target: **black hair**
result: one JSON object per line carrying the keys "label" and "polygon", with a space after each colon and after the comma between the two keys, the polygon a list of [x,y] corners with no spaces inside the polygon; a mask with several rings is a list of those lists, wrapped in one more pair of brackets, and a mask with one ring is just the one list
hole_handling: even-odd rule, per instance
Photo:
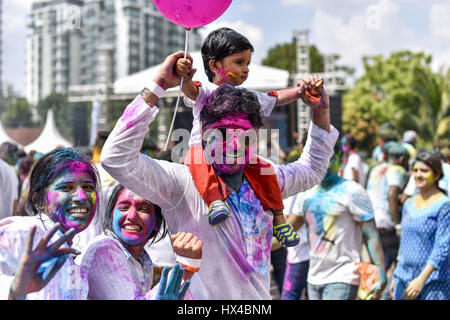
{"label": "black hair", "polygon": [[254,49],[250,42],[246,37],[232,29],[224,27],[213,31],[208,35],[203,44],[201,50],[204,65],[204,69],[209,81],[212,83],[215,75],[210,69],[209,64],[210,60],[221,61],[228,56],[248,50],[254,51]]}
{"label": "black hair", "polygon": [[[112,232],[114,234],[112,221],[113,213],[115,209],[117,201],[122,190],[126,189],[123,185],[117,184],[111,193],[106,207],[105,214],[103,218],[103,230]],[[158,242],[166,236],[168,232],[167,228],[166,223],[162,215],[160,207],[154,204],[156,218],[157,220],[157,228],[150,234],[149,239],[153,239],[151,244]],[[160,236],[159,238],[156,238],[159,232]],[[159,231],[162,230],[162,232]]]}
{"label": "black hair", "polygon": [[200,118],[203,128],[224,118],[229,117],[237,116],[243,113],[246,114],[253,127],[258,130],[263,124],[262,118],[263,118],[260,104],[255,94],[243,88],[238,88],[229,84],[224,84],[215,90],[206,100],[205,105],[200,114]]}
{"label": "black hair", "polygon": [[110,131],[108,130],[98,130],[97,133],[95,141],[94,146],[99,147],[103,147],[103,146],[108,138],[110,133]]}
{"label": "black hair", "polygon": [[350,150],[353,150],[358,146],[359,142],[357,139],[350,134],[348,135],[347,136],[347,143],[349,146]]}
{"label": "black hair", "polygon": [[386,122],[381,125],[379,131],[379,136],[386,142],[393,141],[397,141],[398,139],[398,133],[397,128],[394,124],[390,122]]}
{"label": "black hair", "polygon": [[86,168],[86,173],[90,175],[94,181],[95,189],[99,188],[100,180],[98,172],[96,168],[84,154],[79,150],[75,148],[59,148],[61,149],[56,149],[42,156],[34,165],[30,177],[30,189],[28,197],[27,205],[36,216],[45,205],[47,201],[46,192],[51,183],[62,173],[74,168],[79,168],[81,165],[75,166],[73,165],[76,163],[80,164]]}

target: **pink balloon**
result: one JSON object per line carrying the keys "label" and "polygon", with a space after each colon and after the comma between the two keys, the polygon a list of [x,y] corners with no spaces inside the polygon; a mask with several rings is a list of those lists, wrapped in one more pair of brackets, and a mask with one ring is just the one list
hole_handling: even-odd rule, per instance
{"label": "pink balloon", "polygon": [[167,19],[180,26],[187,28],[192,28],[204,26],[212,22],[221,16],[228,8],[233,0],[153,0],[153,2],[158,9]]}

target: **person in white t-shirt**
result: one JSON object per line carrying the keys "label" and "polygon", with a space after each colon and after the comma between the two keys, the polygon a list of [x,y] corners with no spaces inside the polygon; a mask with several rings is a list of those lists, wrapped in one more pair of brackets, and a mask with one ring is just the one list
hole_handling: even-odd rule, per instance
{"label": "person in white t-shirt", "polygon": [[349,149],[349,153],[346,164],[343,171],[343,178],[347,180],[358,182],[360,185],[365,186],[366,179],[363,160],[357,151],[358,140],[348,133],[345,137],[346,143]]}
{"label": "person in white t-shirt", "polygon": [[18,189],[19,181],[17,176],[13,168],[8,165],[8,163],[0,159],[0,186],[1,190],[0,197],[0,219],[6,218],[11,216],[15,213],[17,205],[18,197]]}
{"label": "person in white t-shirt", "polygon": [[363,238],[366,242],[371,260],[378,268],[380,279],[372,288],[370,293],[374,299],[378,299],[387,283],[385,272],[384,258],[379,236],[375,225],[372,206],[369,198],[364,188],[357,183],[343,179],[338,174],[341,153],[340,147],[335,147],[335,154],[331,160],[329,168],[321,184],[305,192],[299,205],[303,212],[303,220],[306,224],[310,250],[310,263],[307,280],[308,286],[308,299],[313,300],[352,300],[356,298],[360,282],[360,276],[357,263],[361,261],[360,254]]}

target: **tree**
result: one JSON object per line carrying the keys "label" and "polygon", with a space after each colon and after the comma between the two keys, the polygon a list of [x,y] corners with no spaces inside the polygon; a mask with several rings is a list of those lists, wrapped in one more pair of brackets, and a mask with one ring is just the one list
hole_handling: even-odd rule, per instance
{"label": "tree", "polygon": [[[37,109],[40,119],[41,125],[44,125],[46,120],[48,110],[52,109],[54,114],[55,120],[56,125],[58,130],[63,136],[67,138],[72,139],[73,135],[73,127],[72,123],[74,115],[72,113],[72,109],[66,95],[58,93],[52,93],[38,102]],[[86,119],[80,119],[80,121],[86,121]]]}
{"label": "tree", "polygon": [[7,128],[11,128],[30,127],[34,125],[32,118],[32,112],[29,104],[26,99],[22,98],[14,98],[12,99],[8,99],[6,103],[6,107],[1,117],[3,125]]}
{"label": "tree", "polygon": [[295,42],[279,44],[269,50],[267,56],[262,62],[263,65],[269,66],[289,71],[289,73],[295,73],[297,69],[296,58],[296,47]]}
{"label": "tree", "polygon": [[[262,61],[262,64],[268,66],[285,70],[294,75],[297,71],[296,43],[295,39],[289,43],[279,44],[274,46],[273,48],[269,49],[267,57]],[[311,73],[319,73],[324,71],[324,59],[315,45],[311,45],[309,50],[310,54],[310,67]]]}
{"label": "tree", "polygon": [[445,76],[433,73],[430,66],[433,57],[422,52],[415,53],[410,51],[393,52],[388,58],[383,58],[381,55],[363,58],[365,73],[356,82],[355,87],[349,90],[343,97],[343,128],[345,132],[350,132],[361,141],[361,148],[366,151],[371,151],[377,143],[377,134],[379,126],[384,122],[391,121],[397,126],[400,132],[408,130],[417,130],[419,138],[419,145],[430,146],[434,138],[434,133],[440,120],[448,114],[448,98],[445,107],[445,94],[448,94],[448,79],[448,74]]}

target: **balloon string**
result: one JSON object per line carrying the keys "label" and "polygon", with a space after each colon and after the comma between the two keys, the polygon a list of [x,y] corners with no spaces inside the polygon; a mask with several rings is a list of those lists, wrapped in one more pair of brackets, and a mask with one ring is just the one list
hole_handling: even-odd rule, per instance
{"label": "balloon string", "polygon": [[[171,125],[166,142],[164,149],[164,151],[167,151],[168,146],[174,126],[179,106],[182,90],[183,85],[183,81],[184,79],[182,77],[180,84],[179,93],[178,91],[178,96],[174,113]],[[186,28],[185,46],[184,55],[185,60],[187,56],[188,47],[189,35],[189,29]]]}

